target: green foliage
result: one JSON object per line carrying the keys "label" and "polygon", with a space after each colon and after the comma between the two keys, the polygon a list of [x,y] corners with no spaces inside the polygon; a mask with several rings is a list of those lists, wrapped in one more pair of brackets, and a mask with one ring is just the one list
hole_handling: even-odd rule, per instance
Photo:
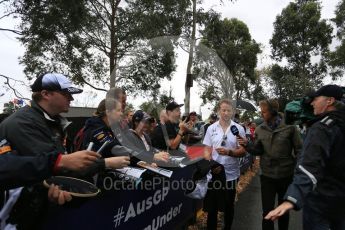
{"label": "green foliage", "polygon": [[81,85],[86,84],[90,85],[99,84],[104,85],[100,89],[108,88],[110,86],[124,86],[130,94],[137,94],[142,91],[153,94],[160,86],[160,81],[165,78],[170,79],[170,74],[175,70],[173,40],[165,41],[166,45],[159,46],[157,40],[153,42],[149,40],[154,37],[169,35],[181,35],[183,26],[187,23],[188,17],[185,13],[190,4],[188,0],[171,1],[165,0],[124,1],[116,0],[99,1],[95,0],[84,1],[76,0],[67,1],[59,0],[19,0],[13,5],[22,21],[20,27],[24,34],[19,38],[26,50],[21,62],[25,67],[24,71],[29,79],[44,71],[57,71],[70,75],[74,82]]}
{"label": "green foliage", "polygon": [[340,1],[336,8],[335,13],[336,17],[333,20],[337,27],[338,28],[337,33],[338,38],[343,39],[345,36],[345,0],[341,0],[343,1]]}
{"label": "green foliage", "polygon": [[272,88],[272,93],[278,99],[280,106],[280,111],[283,111],[283,109],[288,102],[294,100],[296,97],[296,92],[303,92],[303,85],[294,83],[298,81],[300,81],[299,80],[296,75],[291,75],[289,69],[287,68],[282,67],[278,64],[274,64],[270,69],[269,76],[270,77],[269,82]]}
{"label": "green foliage", "polygon": [[260,113],[259,112],[251,111],[245,111],[241,114],[240,118],[241,116],[241,121],[244,122],[249,121],[253,121],[253,120],[261,117]]}
{"label": "green foliage", "polygon": [[[205,103],[222,97],[238,99],[243,98],[251,98],[250,85],[256,82],[255,68],[257,63],[257,55],[261,52],[259,44],[253,40],[245,23],[235,18],[220,20],[219,17],[214,17],[206,26],[202,32],[203,38],[201,42],[196,48],[197,57],[195,63],[195,75],[198,77],[197,80],[203,90],[201,97]],[[203,46],[209,47],[209,50]]]}
{"label": "green foliage", "polygon": [[335,51],[330,54],[330,64],[333,69],[332,70],[331,74],[334,79],[341,77],[343,77],[345,68],[345,0],[342,0],[337,6],[335,13],[336,17],[333,20],[337,27],[337,38],[339,39],[341,44],[337,47]]}
{"label": "green foliage", "polygon": [[174,100],[174,98],[169,95],[165,94],[165,92],[162,93],[164,94],[159,95],[158,94],[159,100],[158,102],[152,101],[148,101],[143,103],[138,107],[142,110],[146,112],[157,119],[158,121],[159,117],[159,114],[161,110],[165,109],[166,105],[170,102]]}
{"label": "green foliage", "polygon": [[[283,61],[288,63],[284,67],[275,65],[271,68],[270,76],[274,84],[274,92],[284,104],[292,98],[301,97],[309,90],[319,86],[327,73],[326,58],[329,52],[329,46],[332,41],[332,27],[323,19],[321,19],[321,7],[319,1],[301,1],[291,2],[276,18],[274,25],[274,32],[270,42],[272,49],[272,57],[278,62]],[[311,58],[319,56],[319,61],[312,61]]]}

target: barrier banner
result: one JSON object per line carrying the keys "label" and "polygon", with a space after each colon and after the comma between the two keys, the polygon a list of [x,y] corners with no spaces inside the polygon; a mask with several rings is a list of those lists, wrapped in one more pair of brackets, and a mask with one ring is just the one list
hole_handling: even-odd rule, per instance
{"label": "barrier banner", "polygon": [[76,198],[65,205],[52,207],[47,212],[47,217],[44,223],[43,229],[51,230],[58,229],[100,229],[104,230],[119,229],[141,229],[145,230],[168,229],[175,229],[185,224],[189,220],[195,217],[196,209],[199,201],[186,197],[184,193],[186,186],[192,186],[189,182],[195,167],[193,164],[183,168],[175,168],[171,179],[155,176],[145,179],[139,184],[135,185],[131,184],[113,183],[106,178],[103,190],[100,195],[94,198]]}
{"label": "barrier banner", "polygon": [[240,169],[241,173],[242,173],[248,170],[248,168],[252,165],[254,158],[255,157],[247,152],[245,156],[240,158],[239,157],[240,165]]}

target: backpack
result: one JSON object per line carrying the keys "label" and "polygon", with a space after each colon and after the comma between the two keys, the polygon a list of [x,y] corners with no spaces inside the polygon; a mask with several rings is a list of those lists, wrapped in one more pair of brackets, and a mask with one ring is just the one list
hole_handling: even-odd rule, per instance
{"label": "backpack", "polygon": [[83,139],[84,141],[86,127],[85,126],[81,128],[77,133],[73,141],[73,152],[78,151],[84,150],[83,149]]}

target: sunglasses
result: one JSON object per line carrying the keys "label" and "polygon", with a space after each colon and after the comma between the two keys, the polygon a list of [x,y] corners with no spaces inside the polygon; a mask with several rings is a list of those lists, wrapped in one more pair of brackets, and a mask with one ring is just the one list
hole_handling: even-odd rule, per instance
{"label": "sunglasses", "polygon": [[227,135],[224,134],[222,138],[221,146],[225,146],[226,145]]}

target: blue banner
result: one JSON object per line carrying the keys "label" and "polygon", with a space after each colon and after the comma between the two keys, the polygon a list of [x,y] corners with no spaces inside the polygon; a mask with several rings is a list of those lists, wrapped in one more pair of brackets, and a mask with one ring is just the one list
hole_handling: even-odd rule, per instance
{"label": "blue banner", "polygon": [[250,154],[247,152],[245,156],[240,158],[239,160],[240,162],[240,169],[241,173],[242,173],[248,170],[249,167],[253,164],[254,156]]}
{"label": "blue banner", "polygon": [[[76,198],[68,204],[61,207],[53,207],[48,210],[48,216],[45,222],[43,229],[51,230],[66,229],[100,229],[104,230],[111,229],[143,229],[147,230],[164,229],[175,229],[185,224],[189,220],[195,217],[197,207],[200,207],[199,201],[188,198],[184,194],[185,186],[191,186],[190,179],[194,168],[193,164],[186,167],[175,169],[172,178],[168,179],[160,177],[153,177],[149,180],[145,180],[140,183],[136,189],[129,185],[123,189],[115,188],[111,183],[107,183],[103,192],[98,196],[94,198]],[[113,186],[113,188],[108,187]]]}

